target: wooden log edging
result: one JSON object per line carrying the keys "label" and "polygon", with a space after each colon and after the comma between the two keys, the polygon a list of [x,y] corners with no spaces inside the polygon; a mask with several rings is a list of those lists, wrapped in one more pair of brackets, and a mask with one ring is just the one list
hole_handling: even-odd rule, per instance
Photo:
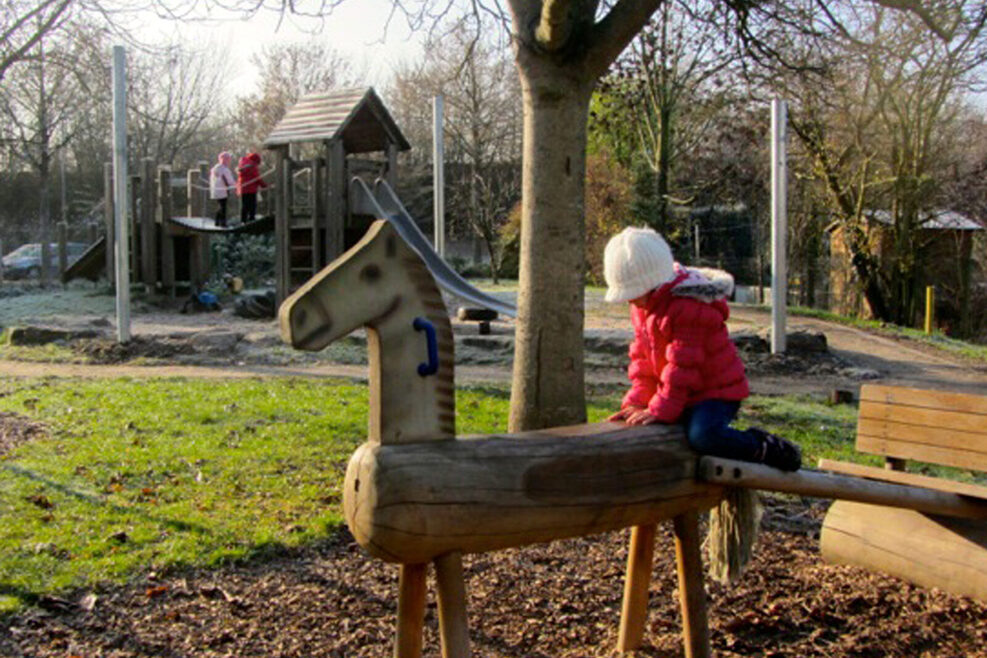
{"label": "wooden log edging", "polygon": [[914,510],[927,513],[981,520],[987,519],[987,502],[958,494],[914,486],[869,480],[856,477],[803,469],[795,472],[784,472],[764,465],[706,456],[699,460],[697,474],[702,480],[726,486],[750,488],[842,500]]}
{"label": "wooden log edging", "polygon": [[837,500],[830,508],[825,517],[820,537],[820,551],[824,560],[831,563],[858,566],[872,571],[886,573],[923,587],[936,587],[960,596],[966,596],[987,602],[987,526],[980,521],[929,515],[916,511]]}

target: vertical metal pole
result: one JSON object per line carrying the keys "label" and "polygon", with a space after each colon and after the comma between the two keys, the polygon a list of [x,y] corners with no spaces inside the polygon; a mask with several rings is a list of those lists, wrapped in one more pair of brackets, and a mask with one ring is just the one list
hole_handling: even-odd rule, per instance
{"label": "vertical metal pole", "polygon": [[434,247],[439,256],[444,258],[445,253],[444,202],[444,150],[443,137],[444,133],[443,106],[443,95],[436,95],[433,100],[433,168],[434,190]]}
{"label": "vertical metal pole", "polygon": [[772,157],[772,320],[771,349],[773,354],[783,353],[786,349],[786,326],[787,274],[786,249],[787,217],[787,188],[786,133],[787,109],[785,101],[774,98],[771,103]]}
{"label": "vertical metal pole", "polygon": [[128,253],[129,241],[127,180],[126,109],[125,53],[123,46],[113,46],[113,139],[114,183],[115,267],[117,332],[118,342],[124,343],[130,340],[130,296],[129,257]]}
{"label": "vertical metal pole", "polygon": [[934,286],[927,286],[926,291],[924,331],[925,335],[931,335],[933,330],[934,308]]}

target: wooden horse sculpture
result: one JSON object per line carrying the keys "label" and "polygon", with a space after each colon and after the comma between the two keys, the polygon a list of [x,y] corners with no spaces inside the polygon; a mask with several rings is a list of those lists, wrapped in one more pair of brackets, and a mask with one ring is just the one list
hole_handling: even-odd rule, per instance
{"label": "wooden horse sculpture", "polygon": [[709,655],[698,533],[698,512],[716,504],[722,496],[722,486],[696,480],[696,455],[688,448],[679,427],[603,423],[505,435],[454,437],[453,339],[448,315],[437,287],[420,257],[383,221],[376,222],[358,244],[310,280],[283,304],[279,313],[282,337],[298,349],[318,350],[362,325],[368,329],[370,411],[368,440],[351,456],[345,480],[344,512],[355,539],[374,556],[400,564],[396,656],[417,656],[421,654],[428,563],[435,564],[442,654],[449,658],[470,655],[461,554],[475,553],[633,527],[619,643],[621,650],[633,649],[642,642],[657,520],[674,519],[687,656]]}

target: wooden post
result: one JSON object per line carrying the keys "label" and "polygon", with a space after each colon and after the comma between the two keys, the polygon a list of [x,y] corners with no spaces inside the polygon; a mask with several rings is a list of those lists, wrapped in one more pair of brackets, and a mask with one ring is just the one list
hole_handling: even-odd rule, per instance
{"label": "wooden post", "polygon": [[196,189],[199,200],[199,206],[201,209],[200,217],[205,217],[209,215],[211,209],[209,203],[210,202],[209,195],[209,162],[200,160],[197,164],[198,172],[198,177]]}
{"label": "wooden post", "polygon": [[318,272],[326,263],[324,258],[325,250],[321,238],[321,231],[323,227],[325,206],[322,201],[323,193],[323,177],[320,172],[321,158],[315,157],[310,162],[310,198],[312,233],[312,274]]}
{"label": "wooden post", "polygon": [[197,216],[196,207],[196,201],[197,197],[194,194],[194,187],[196,178],[198,174],[197,169],[187,169],[186,174],[186,216]]}
{"label": "wooden post", "polygon": [[167,221],[173,214],[173,200],[171,182],[171,168],[167,165],[159,165],[157,169],[159,210],[160,214],[160,237],[161,283],[164,292],[173,298],[176,294],[175,285],[175,265],[174,242]]}
{"label": "wooden post", "polygon": [[934,286],[926,286],[925,305],[924,334],[931,335],[933,330],[934,312]]}
{"label": "wooden post", "polygon": [[141,194],[141,175],[133,175],[129,177],[130,183],[129,191],[130,197],[129,208],[131,215],[125,219],[129,224],[130,229],[129,238],[129,246],[131,281],[132,283],[142,278],[140,245],[142,238],[142,227],[139,220],[138,209],[140,205],[139,201]]}
{"label": "wooden post", "polygon": [[110,286],[115,286],[115,262],[114,255],[115,251],[114,206],[114,190],[113,163],[104,163],[104,214],[106,254],[106,272],[107,280]]}
{"label": "wooden post", "polygon": [[68,266],[67,245],[67,232],[68,226],[66,221],[60,221],[57,225],[58,259],[58,263],[59,279],[63,277]]}
{"label": "wooden post", "polygon": [[[203,217],[207,216],[209,209],[209,163],[201,160],[198,164],[198,180],[197,195],[201,212],[199,216]],[[199,261],[199,266],[202,286],[209,279],[211,272],[211,259],[210,238],[208,234],[202,234],[197,237]]]}
{"label": "wooden post", "polygon": [[686,658],[702,658],[712,656],[711,651],[706,609],[706,594],[704,588],[700,546],[698,515],[694,509],[673,518],[680,604],[682,613],[683,633]]}
{"label": "wooden post", "polygon": [[346,175],[346,159],[342,139],[334,139],[329,142],[327,148],[328,153],[327,164],[327,189],[326,226],[324,256],[327,263],[332,261],[345,251],[345,228],[348,216],[346,205],[347,184]]}
{"label": "wooden post", "polygon": [[426,597],[426,564],[404,564],[400,566],[398,603],[397,612],[397,634],[394,653],[395,658],[419,658],[422,653],[423,632]]}
{"label": "wooden post", "polygon": [[157,208],[156,195],[157,179],[155,173],[155,164],[153,160],[145,157],[142,161],[141,186],[140,237],[141,269],[141,277],[147,293],[153,293],[156,288],[158,267],[157,256],[157,234],[155,218],[155,213]]}
{"label": "wooden post", "polygon": [[394,189],[396,189],[398,180],[397,169],[397,161],[398,149],[396,144],[389,141],[387,145],[386,153],[387,157],[387,170],[385,178],[389,185]]}
{"label": "wooden post", "polygon": [[275,199],[275,268],[277,301],[279,305],[288,295],[290,284],[290,232],[289,211],[287,196],[287,188],[290,181],[290,163],[287,147],[281,147],[274,151],[276,159],[276,183],[274,191]]}
{"label": "wooden post", "polygon": [[648,594],[651,577],[656,529],[655,523],[632,527],[631,532],[618,643],[618,651],[624,652],[636,649],[641,645],[647,616]]}
{"label": "wooden post", "polygon": [[438,609],[443,658],[467,658],[470,654],[468,624],[466,609],[465,585],[463,577],[461,552],[454,552],[437,557],[435,561],[438,596]]}

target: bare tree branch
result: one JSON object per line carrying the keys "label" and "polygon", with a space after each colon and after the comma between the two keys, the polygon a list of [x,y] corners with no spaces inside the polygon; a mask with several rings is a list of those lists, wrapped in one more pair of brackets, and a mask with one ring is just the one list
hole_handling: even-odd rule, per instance
{"label": "bare tree branch", "polygon": [[604,18],[595,25],[591,33],[587,61],[594,78],[602,76],[614,61],[643,27],[651,16],[662,4],[663,0],[619,0]]}

